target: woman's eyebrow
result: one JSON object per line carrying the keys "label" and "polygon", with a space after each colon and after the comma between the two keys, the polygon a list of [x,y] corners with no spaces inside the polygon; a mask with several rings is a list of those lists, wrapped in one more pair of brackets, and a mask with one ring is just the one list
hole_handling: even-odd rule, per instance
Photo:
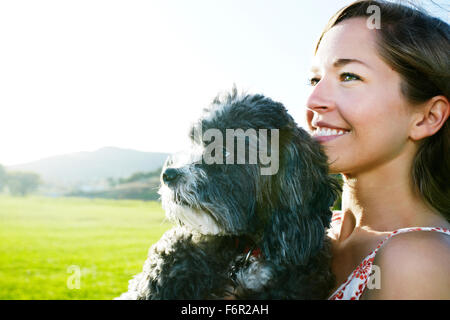
{"label": "woman's eyebrow", "polygon": [[319,72],[319,69],[321,69],[317,66],[313,65],[312,67],[311,65],[310,72],[315,73]]}
{"label": "woman's eyebrow", "polygon": [[[332,66],[335,68],[339,68],[351,63],[357,63],[362,65],[370,69],[372,69],[369,65],[362,61],[357,59],[344,58],[340,58],[335,60]],[[310,68],[310,72],[314,73],[318,72],[320,68],[318,66],[314,65]]]}
{"label": "woman's eyebrow", "polygon": [[363,65],[370,69],[371,69],[369,65],[368,65],[362,61],[357,59],[352,59],[340,58],[342,59],[338,59],[333,63],[333,67],[338,68],[346,65],[352,63],[358,63]]}

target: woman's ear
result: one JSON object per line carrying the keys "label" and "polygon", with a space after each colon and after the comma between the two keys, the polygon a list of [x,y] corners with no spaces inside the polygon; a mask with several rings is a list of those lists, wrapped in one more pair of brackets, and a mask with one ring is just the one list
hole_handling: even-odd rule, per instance
{"label": "woman's ear", "polygon": [[423,105],[420,112],[416,113],[412,125],[410,133],[410,139],[417,141],[433,135],[442,127],[448,118],[450,114],[450,103],[446,97],[442,95],[432,98]]}

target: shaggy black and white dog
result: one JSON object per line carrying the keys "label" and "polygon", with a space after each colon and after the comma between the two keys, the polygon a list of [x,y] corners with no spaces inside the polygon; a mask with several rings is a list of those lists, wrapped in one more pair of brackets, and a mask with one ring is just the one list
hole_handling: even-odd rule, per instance
{"label": "shaggy black and white dog", "polygon": [[[303,130],[299,128],[283,106],[262,95],[239,95],[235,89],[230,93],[217,97],[191,131],[192,146],[186,154],[179,154],[167,160],[162,172],[160,193],[163,207],[168,218],[177,224],[174,228],[166,232],[158,242],[151,247],[142,271],[130,281],[128,291],[118,299],[220,299],[231,294],[239,299],[325,299],[334,285],[334,278],[330,270],[330,245],[326,238],[325,233],[331,218],[330,208],[335,200],[339,186],[328,174],[327,160],[319,145]],[[273,174],[263,174],[269,163],[250,161],[252,151],[258,150],[260,156],[263,144],[277,163]],[[245,152],[240,160],[237,140],[245,143]],[[226,130],[235,132],[232,144],[224,138],[231,139]],[[218,141],[222,135],[224,140],[222,150]],[[214,149],[210,148],[213,142],[211,131],[215,139]],[[210,160],[204,159],[207,152]]]}

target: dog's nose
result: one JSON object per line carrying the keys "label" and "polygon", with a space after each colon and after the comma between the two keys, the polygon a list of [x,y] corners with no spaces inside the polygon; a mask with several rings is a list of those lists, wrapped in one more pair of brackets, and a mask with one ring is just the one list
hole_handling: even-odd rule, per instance
{"label": "dog's nose", "polygon": [[179,170],[171,168],[169,168],[165,170],[162,176],[164,182],[167,183],[171,182],[175,182],[180,176],[181,175]]}

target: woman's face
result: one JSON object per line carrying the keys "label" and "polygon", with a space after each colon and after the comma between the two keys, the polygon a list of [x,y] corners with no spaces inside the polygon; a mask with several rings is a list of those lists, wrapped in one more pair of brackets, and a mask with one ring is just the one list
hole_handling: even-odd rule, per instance
{"label": "woman's face", "polygon": [[378,56],[375,41],[376,30],[367,28],[365,18],[354,18],[342,22],[330,29],[323,37],[313,62],[311,78],[312,88],[307,103],[307,119],[309,127],[316,139],[323,145],[329,159],[331,172],[351,174],[374,169],[398,157],[404,149],[408,140],[408,131],[411,121],[410,107],[400,91],[401,78],[399,74],[393,70]]}

